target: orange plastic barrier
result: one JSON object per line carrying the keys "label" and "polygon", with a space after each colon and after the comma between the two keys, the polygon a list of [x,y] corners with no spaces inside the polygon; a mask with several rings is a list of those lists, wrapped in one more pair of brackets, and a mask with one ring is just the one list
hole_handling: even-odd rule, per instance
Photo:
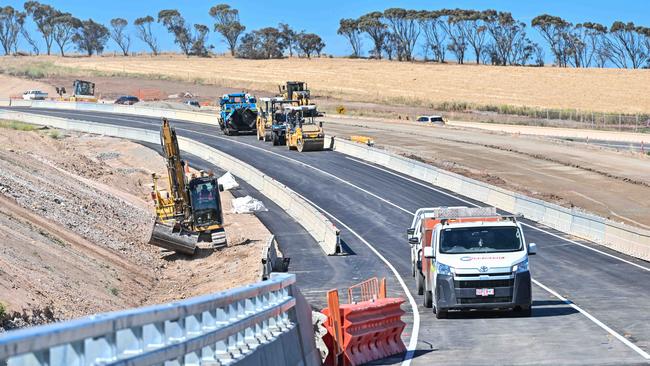
{"label": "orange plastic barrier", "polygon": [[[328,348],[329,352],[324,365],[329,366],[354,366],[407,351],[401,337],[405,324],[400,318],[405,312],[400,308],[405,299],[399,298],[380,298],[373,301],[366,301],[354,304],[338,304],[338,293],[335,289],[328,293],[328,307],[322,311],[328,318],[325,325],[328,332],[323,339]],[[385,292],[385,281],[380,292]]]}

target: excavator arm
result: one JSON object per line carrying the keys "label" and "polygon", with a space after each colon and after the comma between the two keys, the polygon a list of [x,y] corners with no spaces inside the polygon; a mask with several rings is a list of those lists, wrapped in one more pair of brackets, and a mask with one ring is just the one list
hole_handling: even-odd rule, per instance
{"label": "excavator arm", "polygon": [[175,130],[170,125],[167,119],[163,117],[160,135],[163,155],[166,161],[169,181],[169,190],[173,197],[175,206],[174,211],[177,216],[185,218],[189,216],[190,212],[189,198],[187,190],[184,163],[180,157],[180,150],[178,146],[178,142]]}

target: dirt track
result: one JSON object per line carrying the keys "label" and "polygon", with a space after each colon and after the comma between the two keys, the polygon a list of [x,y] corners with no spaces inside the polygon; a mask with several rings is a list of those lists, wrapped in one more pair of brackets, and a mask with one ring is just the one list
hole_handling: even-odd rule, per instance
{"label": "dirt track", "polygon": [[261,248],[270,234],[254,215],[238,215],[229,213],[231,194],[222,194],[229,247],[218,252],[202,252],[193,260],[174,254],[168,254],[146,244],[153,217],[149,196],[150,172],[164,173],[163,159],[154,151],[134,143],[109,138],[46,130],[29,132],[0,129],[0,257],[0,301],[8,312],[53,308],[55,318],[65,319],[93,313],[168,301],[226,289],[258,280]]}
{"label": "dirt track", "polygon": [[650,201],[646,200],[650,193],[650,158],[637,153],[619,152],[565,142],[527,136],[448,127],[423,126],[413,122],[395,121],[367,118],[329,118],[325,128],[328,133],[341,136],[360,134],[373,137],[377,145],[404,155],[412,156],[442,168],[499,186],[567,206],[575,206],[600,215],[639,226],[650,227],[650,219],[647,215],[650,209]]}

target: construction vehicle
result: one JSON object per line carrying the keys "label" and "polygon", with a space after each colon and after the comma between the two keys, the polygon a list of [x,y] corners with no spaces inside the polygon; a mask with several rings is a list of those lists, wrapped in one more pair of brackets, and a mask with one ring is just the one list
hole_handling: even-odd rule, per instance
{"label": "construction vehicle", "polygon": [[359,143],[364,144],[371,147],[374,146],[374,141],[371,137],[359,135],[353,135],[350,137],[350,141]]}
{"label": "construction vehicle", "polygon": [[214,175],[203,172],[190,175],[188,166],[181,158],[175,129],[171,127],[167,119],[163,118],[160,136],[163,156],[166,161],[169,184],[167,191],[161,190],[158,185],[158,177],[153,173],[152,199],[155,205],[156,219],[149,243],[163,248],[190,255],[194,253],[199,242],[210,243],[212,248],[224,247],[226,243],[223,221],[223,215],[219,192],[223,190]]}
{"label": "construction vehicle", "polygon": [[310,98],[310,91],[307,87],[307,83],[300,81],[287,81],[286,85],[282,85],[278,86],[280,94],[278,95],[287,101],[291,101],[292,105],[299,105],[299,106],[312,104]]}
{"label": "construction vehicle", "polygon": [[283,110],[284,98],[280,97],[263,97],[258,104],[257,131],[257,136],[258,140],[268,141],[272,141],[274,146],[286,144],[286,119]]}
{"label": "construction vehicle", "polygon": [[314,117],[319,115],[315,105],[302,105],[298,106],[292,105],[284,105],[284,112],[286,123],[286,145],[289,150],[296,149],[300,152],[322,150],[324,149],[324,134],[322,126],[322,122],[316,122]]}
{"label": "construction vehicle", "polygon": [[74,102],[97,102],[98,98],[95,95],[95,83],[87,81],[81,80],[75,80],[73,83],[73,95],[69,99],[69,101]]}
{"label": "construction vehicle", "polygon": [[[445,318],[450,310],[493,309],[511,309],[524,316],[530,316],[532,300],[528,256],[536,253],[536,243],[526,244],[523,231],[516,217],[511,215],[499,215],[494,207],[438,207],[425,209],[419,216],[420,222],[407,230],[412,251],[412,265],[416,280],[416,288],[419,294],[424,294],[423,306],[432,308],[437,318]],[[421,231],[416,234],[416,226]]]}
{"label": "construction vehicle", "polygon": [[221,129],[225,135],[234,135],[255,132],[257,127],[257,117],[258,111],[255,97],[245,93],[234,93],[230,94],[225,94],[220,101],[220,113],[219,124]]}

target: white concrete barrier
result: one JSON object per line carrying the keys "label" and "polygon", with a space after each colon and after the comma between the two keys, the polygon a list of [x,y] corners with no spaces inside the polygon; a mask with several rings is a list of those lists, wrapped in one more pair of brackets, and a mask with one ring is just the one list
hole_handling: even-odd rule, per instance
{"label": "white concrete barrier", "polygon": [[[49,100],[40,100],[30,101],[13,99],[8,106],[15,106],[37,108],[50,109],[73,110],[123,114],[152,117],[165,117],[169,118],[213,125],[218,125],[218,121],[219,117],[217,112],[206,113],[172,109],[147,107],[136,105],[124,105],[108,103],[73,102]],[[3,101],[0,101],[0,106],[6,106]]]}
{"label": "white concrete barrier", "polygon": [[[247,182],[254,188],[276,203],[299,223],[318,243],[324,252],[328,255],[340,254],[339,232],[332,222],[294,191],[250,165],[209,146],[187,138],[179,137],[179,146],[182,150],[202,158],[237,176]],[[0,110],[0,119],[6,119],[70,130],[92,133],[135,140],[158,144],[160,140],[159,132],[155,130],[148,130],[83,121],[5,110]]]}
{"label": "white concrete barrier", "polygon": [[419,179],[477,201],[483,202],[509,212],[522,214],[527,218],[543,224],[562,232],[592,241],[629,255],[646,260],[650,260],[650,231],[615,222],[602,217],[567,208],[510,191],[447,171],[383,150],[338,138],[334,138],[334,150],[348,155],[380,165],[406,175]]}

